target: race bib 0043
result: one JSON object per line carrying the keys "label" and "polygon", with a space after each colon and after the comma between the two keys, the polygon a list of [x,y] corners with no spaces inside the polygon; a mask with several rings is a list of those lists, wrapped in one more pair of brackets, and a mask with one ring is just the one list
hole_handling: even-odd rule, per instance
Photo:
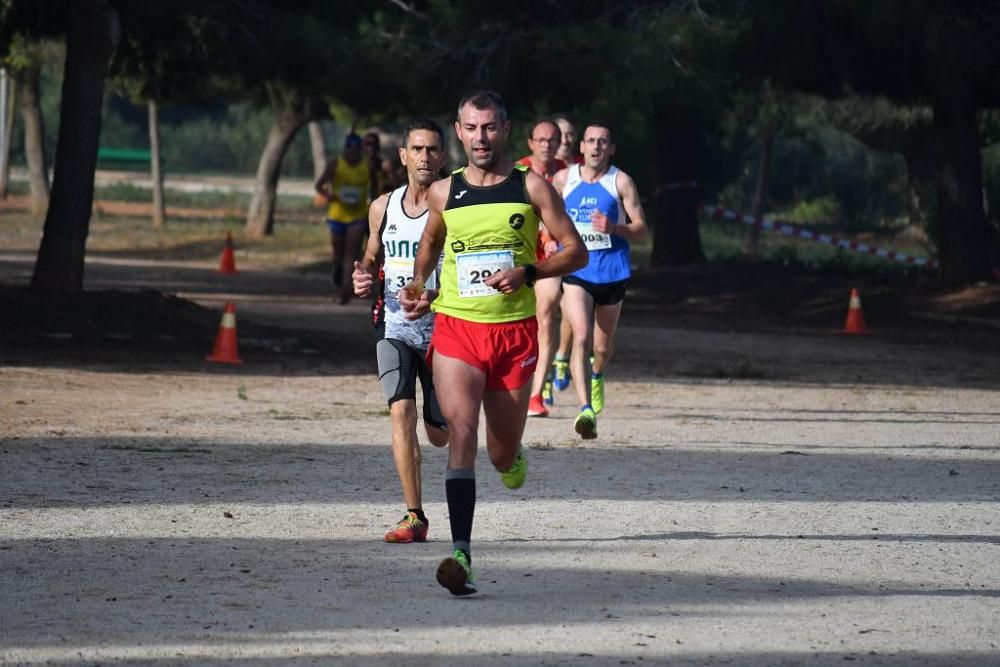
{"label": "race bib 0043", "polygon": [[595,232],[591,223],[576,223],[577,230],[588,250],[601,250],[611,248],[612,246],[610,234]]}
{"label": "race bib 0043", "polygon": [[496,273],[514,267],[513,251],[505,251],[495,251],[473,252],[456,255],[456,269],[458,281],[458,294],[462,298],[489,296],[499,294],[497,290],[485,284],[485,280]]}

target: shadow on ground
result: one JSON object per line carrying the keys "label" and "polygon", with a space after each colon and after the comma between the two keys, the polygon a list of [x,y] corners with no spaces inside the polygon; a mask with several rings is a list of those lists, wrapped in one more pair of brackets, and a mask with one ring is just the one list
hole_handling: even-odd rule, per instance
{"label": "shadow on ground", "polygon": [[[0,440],[0,504],[7,508],[92,508],[122,505],[212,503],[272,505],[301,503],[384,502],[388,490],[394,488],[395,471],[384,447],[357,445],[274,445],[194,441],[188,439],[131,437],[73,438],[31,437]],[[771,451],[731,451],[706,449],[703,442],[654,448],[627,447],[627,457],[619,445],[600,449],[546,448],[530,450],[532,499],[579,500],[738,502],[987,502],[1000,501],[1000,463],[987,457],[946,455],[947,446],[934,459],[915,458],[906,446],[872,455],[842,451],[797,455],[784,444]],[[484,453],[479,458],[483,501],[498,492]],[[425,488],[436,495],[442,470],[427,465]],[[359,483],[353,472],[361,466],[374,479],[386,480],[384,487]],[[105,475],[128,471],[126,487],[109,484]],[[602,484],[587,483],[599,476]]]}

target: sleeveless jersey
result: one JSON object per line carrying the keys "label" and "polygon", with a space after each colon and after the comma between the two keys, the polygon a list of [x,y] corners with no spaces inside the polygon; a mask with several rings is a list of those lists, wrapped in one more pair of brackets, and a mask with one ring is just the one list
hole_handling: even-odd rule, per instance
{"label": "sleeveless jersey", "polygon": [[586,267],[570,274],[591,283],[604,284],[628,279],[630,275],[630,247],[628,241],[618,236],[595,232],[591,223],[591,214],[598,209],[607,216],[610,223],[625,224],[625,216],[615,182],[619,169],[613,165],[596,183],[584,182],[581,178],[579,165],[570,165],[567,180],[562,192],[567,214],[574,223],[589,252],[589,260]]}
{"label": "sleeveless jersey", "polygon": [[531,287],[523,285],[513,294],[505,295],[486,285],[483,280],[501,270],[535,262],[539,219],[527,195],[525,183],[527,168],[516,165],[505,180],[493,186],[481,187],[471,185],[464,179],[464,168],[453,172],[449,194],[442,215],[447,231],[444,247],[440,295],[432,305],[434,310],[464,320],[483,323],[509,322],[529,318],[535,315],[535,294]]}
{"label": "sleeveless jersey", "polygon": [[356,165],[351,165],[342,157],[338,157],[335,173],[331,183],[331,191],[335,197],[329,204],[327,215],[328,219],[341,222],[350,222],[364,218],[367,214],[368,201],[370,186],[370,176],[368,162],[363,159]]}
{"label": "sleeveless jersey", "polygon": [[[428,211],[417,217],[409,217],[402,203],[407,189],[405,185],[391,192],[381,224],[379,234],[384,251],[384,261],[379,273],[380,282],[373,314],[374,324],[384,324],[383,337],[401,341],[414,348],[425,350],[429,345],[435,314],[429,313],[416,320],[407,320],[398,299],[398,290],[412,279],[414,262],[428,217]],[[433,290],[436,286],[436,276],[431,276],[426,282],[427,287]]]}

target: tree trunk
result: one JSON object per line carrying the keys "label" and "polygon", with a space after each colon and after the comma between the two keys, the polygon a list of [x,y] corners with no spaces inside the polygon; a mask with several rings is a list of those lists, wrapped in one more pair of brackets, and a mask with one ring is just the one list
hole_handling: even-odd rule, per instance
{"label": "tree trunk", "polygon": [[17,86],[20,93],[19,104],[24,126],[24,144],[29,176],[31,211],[33,215],[41,215],[48,208],[50,192],[48,177],[48,167],[46,159],[44,143],[44,122],[40,104],[40,67],[32,67],[17,72]]}
{"label": "tree trunk", "polygon": [[939,227],[936,221],[935,206],[937,183],[937,167],[938,161],[933,134],[928,133],[921,141],[907,141],[902,150],[907,170],[906,200],[908,217],[910,224],[924,229],[937,246],[940,240]]}
{"label": "tree trunk", "polygon": [[940,231],[939,251],[942,283],[946,286],[955,286],[991,279],[990,252],[990,236],[983,205],[980,141],[976,108],[967,95],[957,95],[937,100],[934,105],[934,125],[940,158],[938,176],[938,204]]}
{"label": "tree trunk", "polygon": [[654,123],[658,159],[657,172],[660,188],[656,194],[653,208],[655,213],[651,266],[682,265],[703,262],[705,258],[702,248],[697,213],[698,187],[666,187],[671,184],[697,180],[697,170],[701,160],[701,132],[695,127],[672,127],[664,120]]}
{"label": "tree trunk", "polygon": [[314,169],[314,180],[318,179],[325,169],[327,161],[326,154],[325,139],[320,121],[309,121],[308,126]]}
{"label": "tree trunk", "polygon": [[309,121],[312,116],[307,104],[295,92],[287,93],[275,86],[267,86],[275,118],[259,163],[253,194],[249,209],[246,230],[249,236],[256,238],[273,234],[274,216],[281,165],[285,153],[297,131]]}
{"label": "tree trunk", "polygon": [[83,290],[85,248],[93,201],[94,179],[100,131],[104,87],[110,59],[119,38],[119,23],[117,13],[107,0],[80,0],[70,4],[66,44],[66,53],[52,194],[43,230],[43,235],[31,283],[32,291],[51,294],[76,294]]}
{"label": "tree trunk", "polygon": [[151,96],[147,101],[148,111],[148,118],[151,160],[151,174],[153,199],[152,212],[153,227],[163,227],[166,223],[166,214],[163,182],[164,182],[161,165],[160,134],[157,100]]}
{"label": "tree trunk", "polygon": [[773,123],[768,122],[762,126],[762,139],[761,154],[751,211],[751,215],[755,222],[745,233],[743,248],[743,254],[752,259],[757,259],[760,233],[760,221],[763,214],[766,198],[772,159],[775,131]]}
{"label": "tree trunk", "polygon": [[14,99],[17,87],[5,68],[0,67],[0,199],[6,199],[9,191],[10,151],[12,136]]}

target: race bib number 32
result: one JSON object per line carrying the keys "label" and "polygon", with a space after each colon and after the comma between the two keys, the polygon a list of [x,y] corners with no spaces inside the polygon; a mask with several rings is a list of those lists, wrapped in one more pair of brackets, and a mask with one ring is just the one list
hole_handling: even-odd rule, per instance
{"label": "race bib number 32", "polygon": [[[385,277],[385,287],[387,294],[394,295],[403,287],[412,280],[414,263],[413,259],[405,258],[387,258],[384,265]],[[436,274],[432,273],[425,281],[425,289],[437,289]]]}
{"label": "race bib number 32", "polygon": [[473,252],[456,255],[456,269],[458,281],[458,293],[461,298],[478,297],[494,295],[500,293],[485,283],[486,279],[497,273],[514,267],[513,251],[495,251]]}

